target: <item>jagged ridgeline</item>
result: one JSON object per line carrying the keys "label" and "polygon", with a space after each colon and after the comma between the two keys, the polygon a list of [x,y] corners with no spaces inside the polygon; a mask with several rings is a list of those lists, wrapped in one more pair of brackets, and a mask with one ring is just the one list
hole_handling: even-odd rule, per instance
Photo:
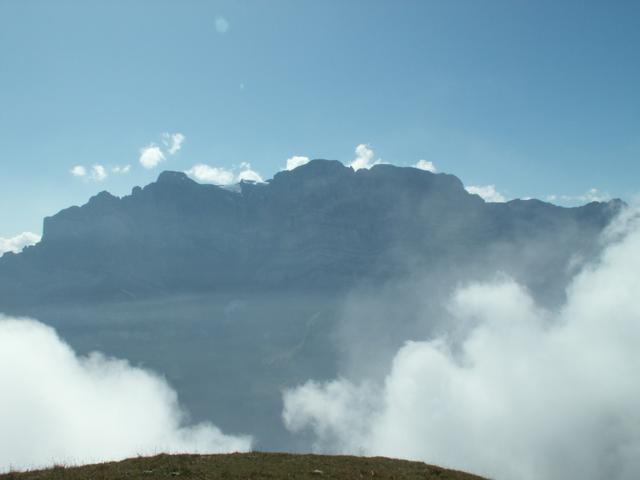
{"label": "jagged ridgeline", "polygon": [[233,290],[262,291],[281,289],[300,291],[343,291],[363,282],[373,285],[414,276],[426,271],[440,269],[501,270],[528,285],[542,297],[566,278],[569,260],[589,256],[597,247],[597,236],[623,205],[619,200],[603,203],[594,202],[578,208],[563,208],[536,200],[516,200],[505,203],[486,203],[478,196],[469,194],[456,176],[386,165],[355,171],[336,161],[315,160],[292,171],[282,171],[264,184],[242,182],[232,188],[198,184],[181,172],[163,172],[156,181],[121,198],[102,191],[83,206],[68,208],[44,220],[43,241],[19,254],[5,254],[0,260],[0,306],[137,298],[177,293]]}

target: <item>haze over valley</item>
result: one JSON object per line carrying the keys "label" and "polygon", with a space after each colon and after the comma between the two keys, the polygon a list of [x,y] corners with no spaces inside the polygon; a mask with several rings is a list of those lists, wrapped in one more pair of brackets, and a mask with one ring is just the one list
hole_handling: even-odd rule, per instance
{"label": "haze over valley", "polygon": [[255,478],[490,478],[498,480],[640,479],[640,276],[640,161],[640,4],[633,2],[388,1],[125,0],[0,1],[0,480],[19,478]]}

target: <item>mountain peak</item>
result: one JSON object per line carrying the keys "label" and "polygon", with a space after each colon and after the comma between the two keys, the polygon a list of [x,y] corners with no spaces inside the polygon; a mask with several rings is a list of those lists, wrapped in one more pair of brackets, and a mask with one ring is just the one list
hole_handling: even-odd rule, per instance
{"label": "mountain peak", "polygon": [[157,182],[159,184],[175,184],[194,183],[184,172],[172,171],[162,171],[158,177]]}

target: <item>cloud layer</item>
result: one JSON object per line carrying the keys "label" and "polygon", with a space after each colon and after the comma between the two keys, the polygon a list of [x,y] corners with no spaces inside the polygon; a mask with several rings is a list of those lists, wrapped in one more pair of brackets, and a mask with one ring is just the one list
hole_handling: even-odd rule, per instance
{"label": "cloud layer", "polygon": [[14,237],[8,238],[0,237],[0,256],[8,252],[18,253],[23,250],[26,246],[30,246],[39,242],[41,238],[39,235],[29,232],[24,232]]}
{"label": "cloud layer", "polygon": [[210,422],[189,426],[185,424],[186,418],[179,406],[176,394],[162,378],[148,371],[133,367],[125,361],[103,357],[99,352],[80,358],[58,337],[53,329],[33,320],[8,318],[0,315],[0,383],[2,387],[0,398],[0,470],[35,468],[60,463],[75,464],[119,459],[139,455],[173,452],[215,453],[250,450],[251,438],[225,435]]}
{"label": "cloud layer", "polygon": [[457,323],[466,327],[467,335],[455,342],[446,337],[407,343],[396,354],[382,385],[339,379],[325,383],[309,382],[285,393],[283,417],[288,428],[295,432],[308,429],[315,434],[317,450],[412,458],[467,470],[497,478],[523,480],[573,478],[631,480],[640,477],[640,384],[638,380],[640,329],[640,231],[637,214],[628,212],[608,232],[609,245],[599,262],[576,276],[568,288],[566,304],[556,313],[540,309],[524,289],[507,278],[463,287],[454,294],[448,307]]}

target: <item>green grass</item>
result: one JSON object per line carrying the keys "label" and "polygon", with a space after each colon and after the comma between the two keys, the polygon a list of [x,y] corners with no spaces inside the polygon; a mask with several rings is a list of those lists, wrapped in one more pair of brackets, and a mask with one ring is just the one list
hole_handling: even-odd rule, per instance
{"label": "green grass", "polygon": [[59,479],[72,480],[108,480],[195,479],[200,480],[211,479],[238,480],[261,479],[309,479],[318,480],[327,479],[374,480],[387,479],[402,480],[409,479],[432,480],[482,480],[481,477],[416,462],[377,457],[372,458],[345,456],[301,455],[274,453],[253,453],[219,455],[160,455],[152,457],[140,457],[122,461],[75,467],[66,467],[58,466],[45,470],[22,472],[14,472],[0,475],[0,480],[55,480]]}

